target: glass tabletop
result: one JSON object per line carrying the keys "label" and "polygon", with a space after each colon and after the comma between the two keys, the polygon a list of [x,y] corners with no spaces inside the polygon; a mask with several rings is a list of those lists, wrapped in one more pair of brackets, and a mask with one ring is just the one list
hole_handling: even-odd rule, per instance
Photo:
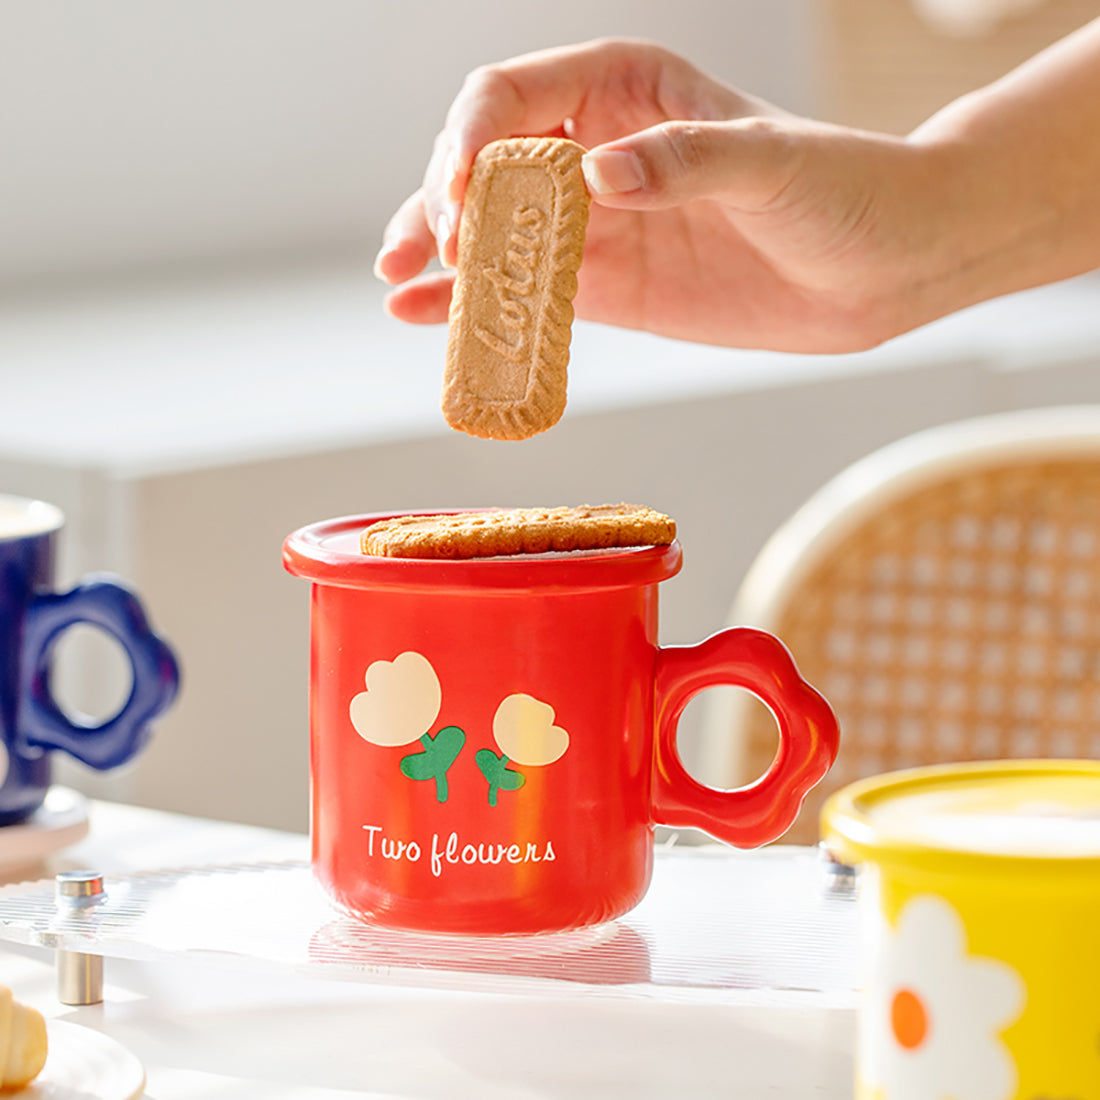
{"label": "glass tabletop", "polygon": [[751,1004],[807,1004],[848,1009],[855,1003],[856,913],[851,885],[813,849],[776,846],[747,852],[719,846],[658,849],[651,888],[637,908],[614,922],[572,932],[534,937],[475,937],[435,936],[380,929],[337,912],[322,894],[305,862],[251,863],[106,875],[104,899],[77,909],[56,901],[53,878],[0,888],[0,940],[63,950],[148,961],[185,958],[197,964],[446,989],[535,993],[540,996],[597,996]]}

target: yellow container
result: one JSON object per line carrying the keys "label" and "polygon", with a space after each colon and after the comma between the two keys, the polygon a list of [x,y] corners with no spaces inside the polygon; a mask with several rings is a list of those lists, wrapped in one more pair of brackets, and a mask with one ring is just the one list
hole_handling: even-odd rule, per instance
{"label": "yellow container", "polygon": [[856,1100],[1100,1100],[1100,761],[996,761],[925,768],[883,775],[852,784],[831,797],[821,812],[825,846],[839,860],[860,866],[860,902],[865,920],[865,954],[856,1049]]}

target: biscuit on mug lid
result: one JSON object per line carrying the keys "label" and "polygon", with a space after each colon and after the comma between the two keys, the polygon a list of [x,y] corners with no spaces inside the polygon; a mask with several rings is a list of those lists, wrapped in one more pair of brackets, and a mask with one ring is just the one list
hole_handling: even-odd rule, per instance
{"label": "biscuit on mug lid", "polygon": [[376,522],[362,532],[360,546],[365,555],[414,558],[468,558],[670,544],[676,536],[675,522],[667,516],[646,507],[622,503],[592,506],[490,510],[447,514],[402,516]]}

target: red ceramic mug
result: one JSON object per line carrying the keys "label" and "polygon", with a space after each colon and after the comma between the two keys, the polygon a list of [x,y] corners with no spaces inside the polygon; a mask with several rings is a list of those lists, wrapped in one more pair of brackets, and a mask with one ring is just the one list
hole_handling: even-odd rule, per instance
{"label": "red ceramic mug", "polygon": [[[613,919],[632,908],[646,892],[652,868],[654,824],[698,828],[741,848],[776,840],[792,822],[807,791],[824,776],[836,754],[839,730],[829,705],[800,677],[786,648],[770,634],[747,628],[724,629],[696,646],[658,647],[658,585],[681,568],[681,545],[464,560],[417,560],[365,556],[358,551],[361,531],[383,514],[335,519],[305,527],[285,539],[282,561],[288,570],[313,582],[311,613],[311,831],[313,872],[336,904],[348,913],[384,926],[441,933],[528,934],[566,930]],[[715,684],[734,684],[755,694],[776,714],[780,747],[771,769],[751,786],[729,792],[708,788],[688,776],[676,749],[677,720],[692,695]]]}

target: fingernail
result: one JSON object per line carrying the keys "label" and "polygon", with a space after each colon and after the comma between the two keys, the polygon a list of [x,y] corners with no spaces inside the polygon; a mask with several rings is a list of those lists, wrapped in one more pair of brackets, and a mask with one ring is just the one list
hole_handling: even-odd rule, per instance
{"label": "fingernail", "polygon": [[388,281],[382,270],[382,266],[384,259],[393,252],[394,248],[390,245],[384,244],[378,253],[374,261],[373,272],[375,277],[383,281]]}
{"label": "fingernail", "polygon": [[627,150],[596,150],[582,157],[582,169],[590,190],[599,195],[628,193],[640,189],[645,181],[641,161],[634,152]]}
{"label": "fingernail", "polygon": [[452,149],[448,153],[445,161],[444,172],[445,182],[449,194],[453,189],[458,172],[458,160],[456,151]]}
{"label": "fingernail", "polygon": [[441,263],[447,266],[447,260],[445,254],[447,244],[453,232],[453,222],[449,213],[443,212],[438,217],[436,227],[436,239],[439,258]]}

